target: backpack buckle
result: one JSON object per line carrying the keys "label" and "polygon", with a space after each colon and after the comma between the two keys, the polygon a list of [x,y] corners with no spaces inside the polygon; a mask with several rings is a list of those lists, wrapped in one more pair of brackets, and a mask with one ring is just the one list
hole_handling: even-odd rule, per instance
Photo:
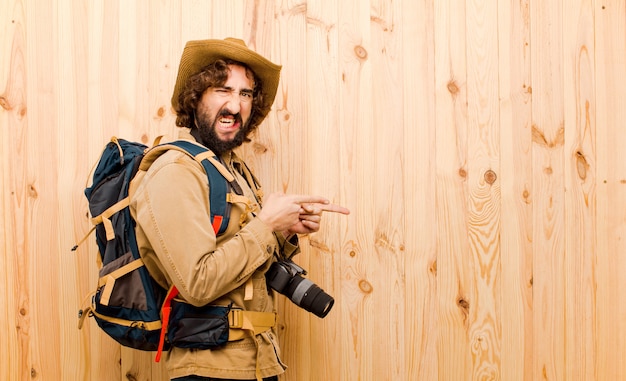
{"label": "backpack buckle", "polygon": [[228,315],[229,323],[229,327],[232,328],[236,328],[240,329],[243,328],[244,324],[244,311],[239,309],[231,309],[231,310]]}

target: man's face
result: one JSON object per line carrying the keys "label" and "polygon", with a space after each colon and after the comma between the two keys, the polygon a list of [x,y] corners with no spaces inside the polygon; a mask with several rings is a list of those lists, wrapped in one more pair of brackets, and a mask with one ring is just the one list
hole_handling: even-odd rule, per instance
{"label": "man's face", "polygon": [[242,144],[246,136],[252,108],[253,92],[253,80],[247,76],[245,68],[237,65],[229,65],[230,72],[226,81],[222,87],[209,88],[203,94],[197,108],[196,119],[200,135],[204,143],[217,154],[221,154]]}

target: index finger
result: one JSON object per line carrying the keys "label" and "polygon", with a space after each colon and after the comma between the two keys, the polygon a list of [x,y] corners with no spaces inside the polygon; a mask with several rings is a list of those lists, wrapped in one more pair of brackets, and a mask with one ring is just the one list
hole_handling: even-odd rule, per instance
{"label": "index finger", "polygon": [[338,213],[346,215],[350,214],[350,210],[346,208],[339,205],[328,203],[330,204],[324,204],[320,205],[320,209],[323,211]]}

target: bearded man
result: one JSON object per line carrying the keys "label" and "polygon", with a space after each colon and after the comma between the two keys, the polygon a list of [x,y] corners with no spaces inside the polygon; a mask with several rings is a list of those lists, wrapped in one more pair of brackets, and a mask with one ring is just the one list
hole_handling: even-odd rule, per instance
{"label": "bearded man", "polygon": [[249,140],[250,135],[268,115],[277,92],[281,67],[251,50],[239,39],[228,38],[224,40],[188,41],[183,52],[172,99],[180,139],[202,145],[212,151],[221,170],[234,179],[230,184],[236,196],[229,210],[228,224],[219,235],[210,216],[210,185],[202,165],[182,152],[171,150],[156,159],[138,185],[131,202],[131,212],[136,222],[137,241],[142,258],[151,275],[162,288],[179,290],[173,315],[179,331],[164,356],[170,380],[277,380],[286,368],[280,357],[280,350],[275,329],[276,323],[275,292],[268,287],[266,273],[274,262],[289,259],[299,252],[298,234],[314,233],[320,229],[321,215],[325,211],[349,214],[347,209],[330,203],[325,197],[274,193],[263,199],[259,182],[245,163],[233,150]]}

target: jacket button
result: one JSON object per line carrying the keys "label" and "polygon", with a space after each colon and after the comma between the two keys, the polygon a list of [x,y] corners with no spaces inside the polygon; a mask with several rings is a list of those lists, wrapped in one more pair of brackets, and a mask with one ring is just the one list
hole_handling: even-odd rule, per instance
{"label": "jacket button", "polygon": [[270,245],[269,244],[266,248],[268,254],[271,253],[272,253],[272,249]]}

